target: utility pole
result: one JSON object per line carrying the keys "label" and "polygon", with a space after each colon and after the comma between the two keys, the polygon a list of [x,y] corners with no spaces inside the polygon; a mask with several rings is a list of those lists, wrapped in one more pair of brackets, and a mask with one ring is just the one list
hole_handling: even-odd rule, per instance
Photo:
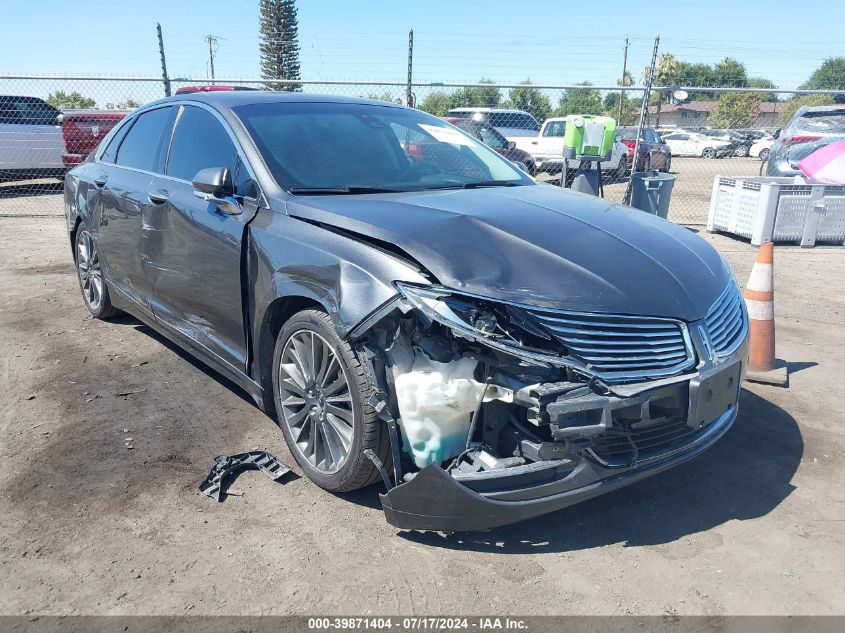
{"label": "utility pole", "polygon": [[171,87],[169,78],[167,73],[162,31],[160,23],[157,23],[157,33],[161,64],[165,97],[171,97]]}
{"label": "utility pole", "polygon": [[412,89],[412,73],[413,51],[413,28],[409,32],[408,57],[407,83],[405,105],[409,107],[415,107]]}
{"label": "utility pole", "polygon": [[629,43],[629,39],[626,35],[623,56],[623,70],[621,80],[622,89],[620,96],[618,112],[618,125],[622,125],[623,107],[625,99],[625,93],[624,88],[626,84],[627,66],[627,59]]}
{"label": "utility pole", "polygon": [[220,38],[217,36],[207,34],[206,39],[208,43],[209,61],[210,74],[211,84],[214,85],[215,79],[214,57],[217,49],[217,43]]}

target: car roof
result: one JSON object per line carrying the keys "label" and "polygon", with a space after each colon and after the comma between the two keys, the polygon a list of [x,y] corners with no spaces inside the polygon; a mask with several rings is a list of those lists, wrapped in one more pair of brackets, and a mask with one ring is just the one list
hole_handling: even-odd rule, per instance
{"label": "car roof", "polygon": [[845,104],[828,104],[830,105],[812,106],[806,106],[805,109],[802,109],[801,114],[807,113],[808,112],[812,113],[817,112],[840,112],[845,111]]}
{"label": "car roof", "polygon": [[191,101],[204,103],[217,108],[231,108],[240,106],[267,103],[328,103],[367,104],[398,108],[405,107],[395,104],[378,100],[365,99],[354,97],[297,92],[237,90],[238,91],[219,91],[197,92],[175,95],[158,100],[154,104],[163,104],[175,102]]}
{"label": "car roof", "polygon": [[450,109],[449,112],[476,112],[481,113],[494,112],[516,114],[531,114],[523,110],[491,107],[459,107]]}

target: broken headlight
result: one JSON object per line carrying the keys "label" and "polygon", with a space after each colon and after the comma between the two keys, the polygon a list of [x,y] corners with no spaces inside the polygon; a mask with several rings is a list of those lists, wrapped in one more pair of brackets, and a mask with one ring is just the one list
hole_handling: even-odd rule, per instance
{"label": "broken headlight", "polygon": [[429,318],[448,327],[457,335],[534,362],[560,364],[565,351],[544,331],[533,324],[520,308],[485,298],[461,293],[437,286],[417,286],[397,281],[396,286],[408,302]]}

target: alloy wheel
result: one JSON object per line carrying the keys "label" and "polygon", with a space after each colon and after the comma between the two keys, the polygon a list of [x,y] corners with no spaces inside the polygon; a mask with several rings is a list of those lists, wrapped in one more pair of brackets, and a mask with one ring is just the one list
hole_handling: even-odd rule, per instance
{"label": "alloy wheel", "polygon": [[99,254],[95,242],[88,231],[83,230],[78,240],[77,251],[77,269],[84,298],[91,310],[96,313],[103,301],[103,280]]}
{"label": "alloy wheel", "polygon": [[315,469],[325,474],[336,473],[346,462],[353,440],[354,411],[352,405],[352,397],[347,377],[336,352],[326,340],[316,332],[306,329],[301,329],[292,334],[285,344],[279,363],[279,392],[282,409],[282,417],[299,452]]}

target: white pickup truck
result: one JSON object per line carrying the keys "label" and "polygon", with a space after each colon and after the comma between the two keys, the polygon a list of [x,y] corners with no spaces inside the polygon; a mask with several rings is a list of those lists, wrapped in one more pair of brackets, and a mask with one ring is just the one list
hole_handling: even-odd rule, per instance
{"label": "white pickup truck", "polygon": [[[560,172],[564,163],[563,152],[563,139],[567,119],[560,117],[546,119],[536,137],[516,137],[512,139],[515,143],[517,148],[527,152],[533,156],[538,173],[542,171],[551,174]],[[602,171],[611,172],[614,179],[623,179],[627,170],[627,159],[628,151],[626,146],[617,140],[613,146],[610,160],[600,162]],[[573,168],[577,166],[573,160],[569,167]]]}

